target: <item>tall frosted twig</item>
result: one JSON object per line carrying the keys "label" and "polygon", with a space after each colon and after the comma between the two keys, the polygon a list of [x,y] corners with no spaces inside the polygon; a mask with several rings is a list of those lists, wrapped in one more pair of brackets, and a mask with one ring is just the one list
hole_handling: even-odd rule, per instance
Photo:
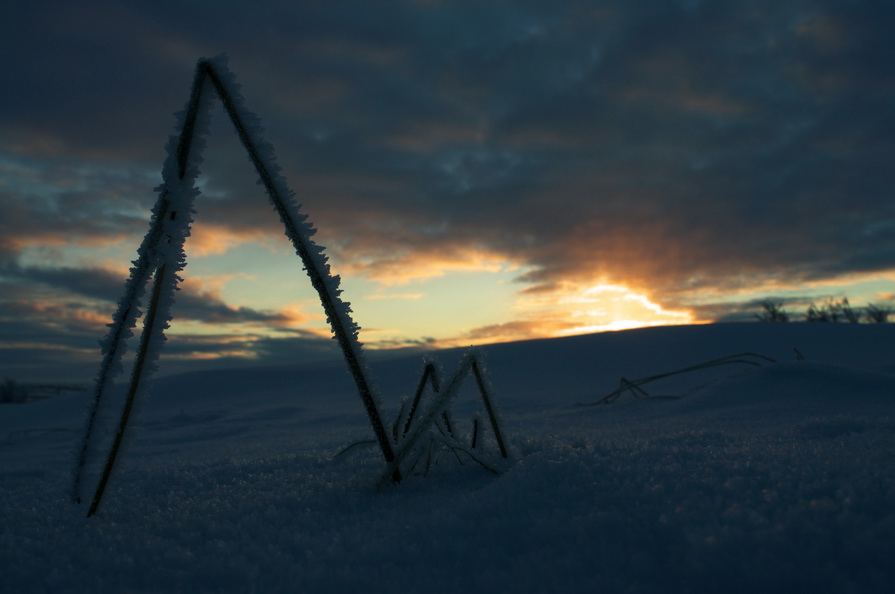
{"label": "tall frosted twig", "polygon": [[[324,250],[311,239],[316,230],[302,214],[276,164],[272,146],[262,139],[260,120],[246,108],[224,56],[199,60],[186,110],[182,112],[179,136],[170,139],[161,185],[150,228],[142,243],[106,339],[102,342],[103,356],[88,414],[84,440],[77,457],[72,495],[79,502],[90,451],[96,438],[96,428],[103,399],[120,369],[127,339],[131,338],[149,277],[154,276],[152,293],[144,321],[144,326],[122,412],[88,514],[92,515],[97,511],[119,455],[134,407],[152,375],[171,316],[170,311],[180,279],[177,274],[186,264],[183,246],[192,222],[192,201],[199,192],[195,187],[210,107],[214,95],[220,100],[268,195],[320,299],[335,338],[339,344],[386,462],[391,465],[396,456],[380,411],[379,399],[367,377],[358,327],[351,317],[349,304],[341,300],[340,278],[332,275]],[[399,482],[401,476],[396,466],[391,479]]]}

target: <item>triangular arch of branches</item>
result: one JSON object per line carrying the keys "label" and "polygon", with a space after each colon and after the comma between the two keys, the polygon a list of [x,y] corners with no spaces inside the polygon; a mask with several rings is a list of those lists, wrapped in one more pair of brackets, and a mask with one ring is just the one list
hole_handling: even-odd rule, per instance
{"label": "triangular arch of branches", "polygon": [[401,479],[394,449],[386,430],[380,410],[379,399],[368,380],[357,326],[351,318],[349,305],[340,299],[339,278],[332,275],[322,248],[310,238],[316,231],[299,209],[290,190],[276,165],[272,147],[262,139],[259,119],[245,108],[233,75],[229,71],[225,57],[198,60],[188,104],[179,115],[179,135],[170,139],[167,159],[163,168],[163,184],[157,188],[158,198],[153,210],[149,230],[140,246],[108,334],[103,342],[103,356],[90,405],[83,443],[79,450],[72,491],[75,501],[81,501],[88,458],[96,447],[96,428],[100,407],[122,365],[127,339],[131,337],[150,285],[141,334],[123,407],[91,501],[88,517],[96,512],[116,462],[134,405],[142,394],[155,367],[166,329],[171,319],[171,308],[185,262],[184,242],[190,231],[193,200],[199,193],[195,186],[211,106],[216,98],[220,100],[267,193],[269,199],[319,296],[333,333],[341,348],[393,480]]}

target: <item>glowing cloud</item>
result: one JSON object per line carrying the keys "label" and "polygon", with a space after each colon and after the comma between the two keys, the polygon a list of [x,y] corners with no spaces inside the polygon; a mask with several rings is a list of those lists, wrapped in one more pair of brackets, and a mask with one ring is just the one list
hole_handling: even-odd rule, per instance
{"label": "glowing cloud", "polygon": [[439,346],[457,346],[540,338],[545,338],[658,325],[687,324],[697,322],[690,312],[666,310],[652,301],[646,296],[621,285],[611,284],[584,285],[571,282],[562,282],[551,285],[542,285],[517,293],[516,301],[512,306],[511,320],[504,322],[474,328],[457,337],[438,341]]}
{"label": "glowing cloud", "polygon": [[488,272],[493,273],[513,269],[513,265],[509,263],[503,258],[490,252],[472,249],[458,249],[446,251],[421,249],[403,254],[377,257],[346,263],[340,266],[340,271],[347,275],[361,275],[378,284],[386,287],[423,281],[444,276],[451,273],[474,272]]}

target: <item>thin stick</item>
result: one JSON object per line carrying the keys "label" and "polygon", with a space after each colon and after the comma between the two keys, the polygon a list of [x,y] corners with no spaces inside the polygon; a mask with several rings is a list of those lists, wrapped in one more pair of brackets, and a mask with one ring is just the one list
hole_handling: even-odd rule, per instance
{"label": "thin stick", "polygon": [[146,353],[151,343],[158,307],[158,303],[164,283],[166,265],[162,265],[158,270],[155,277],[152,295],[146,317],[129,389],[116,434],[88,512],[87,517],[94,516],[99,506],[107,484],[113,470],[136,399],[146,362]]}
{"label": "thin stick", "polygon": [[409,431],[423,392],[428,378],[433,388],[433,392],[438,393],[440,388],[440,383],[437,376],[435,365],[429,360],[424,367],[424,371],[420,378],[407,418],[406,423],[404,427],[402,436],[406,435]]}
{"label": "thin stick", "polygon": [[106,390],[115,376],[114,366],[120,359],[123,353],[122,347],[125,343],[125,334],[136,324],[136,311],[140,305],[140,296],[145,289],[148,279],[155,269],[149,260],[149,254],[160,239],[163,226],[162,221],[167,214],[168,204],[163,193],[159,198],[156,208],[156,214],[149,232],[145,237],[138,251],[139,256],[126,283],[124,295],[114,318],[106,342],[107,347],[101,363],[88,413],[87,425],[77,459],[72,487],[73,502],[80,503],[81,485],[86,469],[89,446],[92,439],[98,416],[98,412]]}
{"label": "thin stick", "polygon": [[[628,380],[623,377],[619,388],[608,394],[596,402],[586,403],[578,403],[587,406],[613,403],[625,390],[630,390],[635,394],[639,391],[646,397],[650,397],[640,386],[664,378],[718,366],[734,364],[743,364],[760,367],[765,363],[776,363],[776,360],[766,356],[754,353],[745,352],[727,356],[693,365],[677,370],[658,374],[634,380]],[[750,360],[749,357],[762,360],[760,361]]]}
{"label": "thin stick", "polygon": [[481,374],[477,360],[473,357],[472,364],[472,371],[478,385],[479,390],[492,426],[502,457],[509,458],[508,449],[502,435],[494,408],[485,383],[484,379]]}
{"label": "thin stick", "polygon": [[[343,315],[348,316],[339,306],[341,302],[337,295],[332,294],[324,279],[325,273],[319,269],[291,212],[277,188],[273,178],[239,115],[231,95],[210,63],[205,61],[200,67],[208,76],[216,91],[272,202],[287,229],[287,233],[303,263],[313,286],[317,291],[335,336],[340,346],[351,374],[355,382],[379,446],[388,464],[396,458],[372,389],[363,371],[359,343],[351,338],[349,331],[343,322]],[[393,477],[396,483],[401,480],[400,471],[396,468]]]}
{"label": "thin stick", "polygon": [[[144,288],[149,275],[156,271],[152,296],[144,321],[144,329],[132,373],[130,385],[115,437],[87,515],[92,516],[97,510],[114,467],[144,373],[145,359],[153,333],[159,300],[162,289],[167,263],[159,263],[158,247],[163,237],[166,226],[176,219],[177,211],[170,208],[168,187],[163,187],[159,195],[152,227],[140,247],[138,260],[126,287],[126,295],[131,295],[126,303],[122,303],[122,314],[118,316],[110,338],[112,345],[104,358],[97,384],[96,394],[89,413],[88,426],[78,460],[73,490],[75,502],[79,501],[80,484],[86,469],[86,459],[103,392],[111,379],[111,370],[115,361],[120,357],[119,352],[124,340],[125,331],[130,329],[135,321],[128,322],[139,303],[138,295]],[[185,177],[199,112],[204,77],[199,70],[194,78],[186,113],[176,152],[179,180]]]}

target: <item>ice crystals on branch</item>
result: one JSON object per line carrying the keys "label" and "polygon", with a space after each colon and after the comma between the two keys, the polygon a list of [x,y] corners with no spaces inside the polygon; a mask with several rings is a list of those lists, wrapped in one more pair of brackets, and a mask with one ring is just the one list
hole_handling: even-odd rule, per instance
{"label": "ice crystals on branch", "polygon": [[[470,349],[464,353],[456,370],[444,384],[440,379],[441,374],[434,361],[427,359],[413,399],[409,407],[404,402],[393,426],[393,435],[397,445],[396,458],[389,465],[381,478],[384,482],[405,463],[410,472],[426,474],[436,461],[439,450],[448,450],[461,462],[466,456],[490,471],[497,472],[501,459],[487,453],[483,445],[484,426],[478,416],[474,417],[467,445],[451,415],[450,407],[459,394],[462,383],[469,375],[474,378],[484,409],[489,421],[494,443],[502,459],[509,459],[509,449],[502,432],[498,410],[492,396],[483,361],[482,350]],[[427,385],[431,387],[434,396],[424,411],[421,405]]]}
{"label": "ice crystals on branch", "polygon": [[[153,209],[149,229],[140,246],[107,335],[101,343],[103,356],[88,412],[87,425],[77,458],[72,489],[73,500],[81,502],[89,467],[98,459],[104,437],[103,424],[115,407],[108,396],[115,378],[122,370],[122,359],[147,295],[147,285],[152,282],[130,381],[93,495],[88,516],[96,512],[124,442],[128,423],[154,372],[170,321],[175,292],[181,279],[178,274],[186,265],[184,245],[192,224],[193,201],[200,192],[196,187],[213,102],[220,100],[277,214],[319,297],[333,333],[340,346],[384,458],[390,481],[401,481],[401,463],[430,428],[438,425],[434,418],[446,414],[461,379],[470,372],[476,377],[484,401],[490,406],[481,369],[475,355],[468,355],[444,392],[420,420],[408,416],[404,433],[390,437],[381,413],[381,402],[371,383],[349,303],[341,301],[340,277],[332,275],[324,249],[311,239],[316,232],[300,209],[276,162],[273,148],[264,138],[260,119],[248,109],[224,56],[198,61],[189,100],[184,110],[176,115],[179,134],[169,139],[158,198]],[[496,435],[500,435],[495,413],[488,412]],[[505,443],[498,437],[503,457],[507,457]],[[438,384],[433,375],[432,384],[438,393]]]}

